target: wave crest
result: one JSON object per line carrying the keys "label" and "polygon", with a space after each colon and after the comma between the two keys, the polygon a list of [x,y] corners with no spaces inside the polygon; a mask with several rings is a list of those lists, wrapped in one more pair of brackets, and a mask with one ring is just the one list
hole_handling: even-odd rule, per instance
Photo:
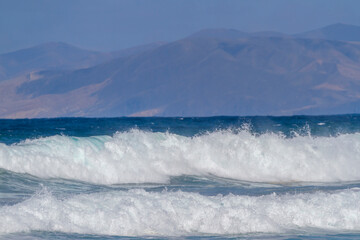
{"label": "wave crest", "polygon": [[48,193],[39,194],[25,201],[13,206],[5,206],[0,208],[0,234],[27,231],[57,231],[71,233],[96,234],[131,236],[164,236],[216,234],[273,233],[293,233],[297,231],[305,231],[310,232],[322,230],[329,231],[360,231],[360,193],[358,188],[330,193],[318,192],[310,194],[282,195],[275,194],[256,197],[228,195],[208,197],[196,193],[174,192],[164,192],[158,193],[136,190],[102,193],[84,194],[61,200]]}
{"label": "wave crest", "polygon": [[354,181],[360,180],[360,133],[346,134],[333,137],[322,137],[298,136],[291,138],[286,138],[278,134],[268,133],[256,136],[245,129],[236,133],[228,131],[218,131],[194,137],[186,137],[168,133],[157,133],[138,130],[133,130],[126,132],[117,133],[113,136],[76,137],[60,136],[55,136],[32,140],[27,140],[18,144],[10,145],[0,144],[0,168],[16,172],[29,174],[44,178],[62,178],[78,180],[100,184],[132,183],[155,182],[160,183],[167,182],[171,176],[188,175],[197,175],[201,176],[212,175],[220,177],[247,181],[262,182],[321,182]]}

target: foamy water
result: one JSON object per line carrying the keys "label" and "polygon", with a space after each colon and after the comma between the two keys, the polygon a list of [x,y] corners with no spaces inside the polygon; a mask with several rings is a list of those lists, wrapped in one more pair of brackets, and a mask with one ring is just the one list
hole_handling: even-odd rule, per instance
{"label": "foamy water", "polygon": [[16,205],[10,206],[4,206],[0,208],[0,233],[9,233],[34,230],[41,231],[58,231],[62,232],[130,236],[176,236],[180,235],[219,234],[272,233],[289,233],[309,229],[318,229],[334,231],[360,231],[360,189],[352,189],[330,193],[316,192],[311,194],[279,195],[274,194],[257,197],[229,195],[225,196],[218,195],[213,197],[205,196],[196,193],[174,192],[163,192],[157,193],[140,190],[123,191],[106,193],[84,194],[65,199],[57,199],[49,193],[42,193]]}
{"label": "foamy water", "polygon": [[259,239],[360,239],[360,115],[345,115],[341,116],[247,117],[183,118],[49,119],[26,120],[0,120],[0,239],[130,239],[168,239],[222,239],[226,238]]}
{"label": "foamy water", "polygon": [[196,175],[205,176],[209,175],[240,180],[260,182],[321,182],[354,181],[360,180],[360,133],[339,135],[334,137],[297,136],[290,139],[278,134],[268,133],[256,136],[245,130],[235,133],[228,131],[219,131],[192,137],[186,137],[169,133],[156,133],[137,130],[132,130],[127,132],[117,133],[112,137],[108,136],[80,137],[55,136],[26,141],[18,144],[8,145],[0,144],[0,168],[21,173],[27,173],[44,178],[62,178],[78,180],[101,184],[159,182],[167,182],[171,176],[188,175]]}

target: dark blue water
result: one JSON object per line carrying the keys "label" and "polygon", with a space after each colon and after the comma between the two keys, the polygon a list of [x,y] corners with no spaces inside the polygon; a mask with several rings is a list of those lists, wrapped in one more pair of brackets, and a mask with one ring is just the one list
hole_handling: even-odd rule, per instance
{"label": "dark blue water", "polygon": [[0,120],[0,238],[11,239],[224,239],[359,239],[360,225],[360,143],[360,115],[339,115],[335,116],[253,117],[170,118],[107,118],[95,119],[79,118]]}
{"label": "dark blue water", "polygon": [[62,135],[83,137],[101,135],[112,135],[117,132],[123,132],[135,128],[146,131],[159,132],[169,132],[185,136],[192,136],[206,132],[210,132],[223,129],[230,129],[237,130],[245,125],[249,125],[253,133],[261,134],[269,131],[278,133],[281,132],[290,137],[295,132],[301,134],[311,134],[315,136],[334,136],[340,134],[360,132],[360,115],[355,115],[312,116],[274,117],[213,117],[191,118],[89,118],[65,118],[43,119],[36,119],[0,120],[0,142],[9,144],[21,141],[27,139],[57,135]]}

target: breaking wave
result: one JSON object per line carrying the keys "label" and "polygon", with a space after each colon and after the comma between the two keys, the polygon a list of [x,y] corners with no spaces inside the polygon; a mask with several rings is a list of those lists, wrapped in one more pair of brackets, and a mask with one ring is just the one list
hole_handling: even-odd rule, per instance
{"label": "breaking wave", "polygon": [[330,193],[320,192],[290,195],[279,195],[273,194],[256,197],[231,195],[223,196],[204,196],[197,193],[175,192],[147,192],[143,190],[134,190],[103,193],[83,194],[64,199],[58,199],[47,192],[40,193],[25,201],[12,206],[4,206],[0,208],[0,233],[4,234],[25,231],[55,231],[71,233],[97,234],[131,236],[166,236],[216,234],[274,233],[290,233],[298,231],[312,232],[317,231],[360,231],[360,193],[358,188]]}
{"label": "breaking wave", "polygon": [[136,130],[117,133],[112,136],[72,137],[60,135],[30,140],[11,145],[0,144],[0,168],[21,173],[26,173],[43,178],[61,178],[79,180],[99,184],[136,183],[152,182],[161,183],[167,182],[171,176],[187,175],[214,176],[246,181],[261,182],[322,182],[355,181],[360,180],[360,133],[346,134],[333,137],[296,136],[292,138],[287,138],[279,134],[271,133],[255,135],[246,130],[242,130],[236,133],[229,131],[217,131],[193,137],[187,137],[169,133],[159,133]]}

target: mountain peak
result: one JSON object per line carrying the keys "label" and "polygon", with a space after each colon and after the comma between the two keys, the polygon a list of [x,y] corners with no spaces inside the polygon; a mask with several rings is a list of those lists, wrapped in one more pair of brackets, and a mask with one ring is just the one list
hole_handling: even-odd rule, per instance
{"label": "mountain peak", "polygon": [[68,69],[89,67],[105,61],[109,59],[108,55],[103,53],[85,50],[63,42],[48,42],[36,46],[7,53],[0,55],[0,69],[2,69],[2,73],[0,76],[0,81],[7,79],[16,75],[31,71],[37,71],[47,69],[47,70],[56,69]]}
{"label": "mountain peak", "polygon": [[[37,45],[31,48],[38,49],[57,50],[64,50],[79,51],[94,52],[98,52],[96,51],[89,50],[79,47],[78,47],[68,43],[59,41],[55,41],[51,42],[48,42]],[[31,49],[30,47],[29,49]]]}

